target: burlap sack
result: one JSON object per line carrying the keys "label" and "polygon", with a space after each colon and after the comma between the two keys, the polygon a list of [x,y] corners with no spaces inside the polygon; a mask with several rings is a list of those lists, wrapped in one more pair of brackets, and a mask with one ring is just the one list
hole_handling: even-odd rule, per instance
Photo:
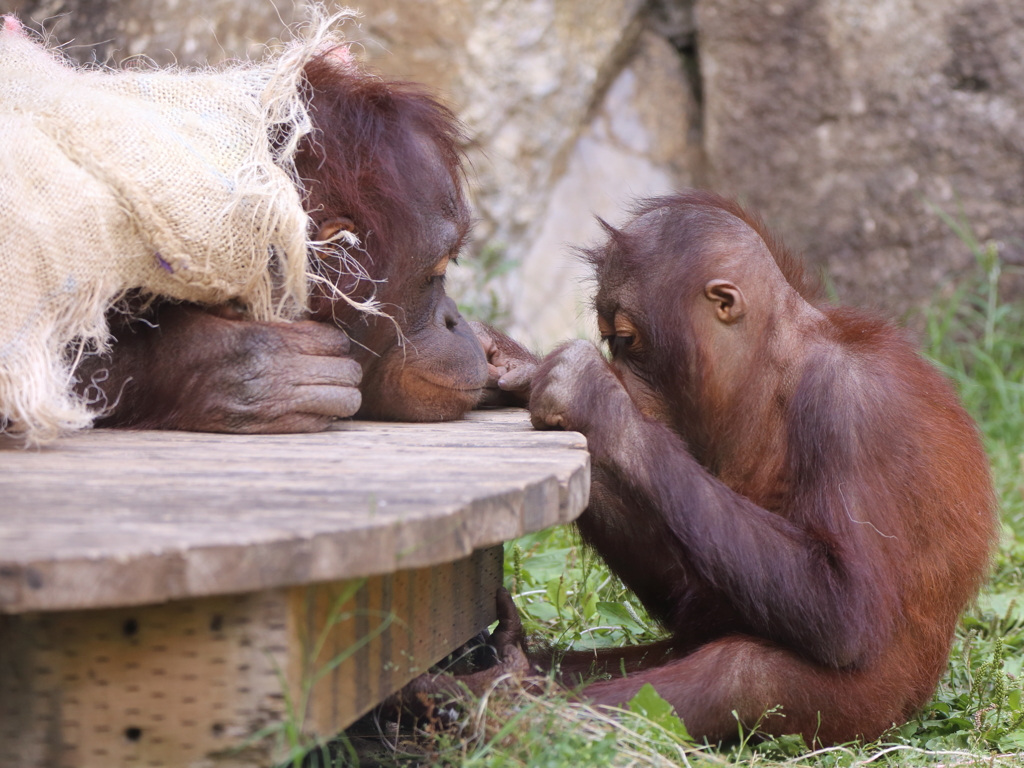
{"label": "burlap sack", "polygon": [[240,299],[256,318],[289,317],[305,306],[307,279],[307,221],[291,164],[297,141],[311,128],[301,92],[302,66],[320,46],[337,42],[324,29],[267,61],[211,71],[114,70],[73,68],[32,38],[13,17],[6,17],[0,39],[0,431],[23,435],[27,443],[41,443],[66,430],[89,425],[93,414],[72,389],[73,366],[83,350],[103,349],[109,334],[103,314],[128,290],[201,303]]}

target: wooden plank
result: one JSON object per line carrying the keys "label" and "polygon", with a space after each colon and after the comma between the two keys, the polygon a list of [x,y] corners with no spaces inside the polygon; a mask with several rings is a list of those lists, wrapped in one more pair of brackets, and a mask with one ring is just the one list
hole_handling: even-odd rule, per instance
{"label": "wooden plank", "polygon": [[269,765],[281,757],[280,743],[272,738],[248,744],[247,737],[286,718],[286,696],[304,711],[304,731],[330,737],[494,620],[494,593],[502,578],[501,547],[494,547],[454,562],[360,580],[267,590],[250,594],[190,599],[142,607],[0,615],[0,766],[27,768],[98,768],[146,766],[176,768],[236,768]]}
{"label": "wooden plank", "polygon": [[308,730],[329,735],[350,723],[495,620],[495,590],[502,584],[502,551],[499,546],[453,563],[369,579],[353,600],[338,604],[347,594],[337,585],[291,589],[291,611],[296,626],[304,626],[305,648],[316,645],[318,631],[325,641],[318,658],[306,658],[305,668],[292,673],[295,680],[318,681],[310,687],[306,711]]}
{"label": "wooden plank", "polygon": [[589,489],[589,459],[584,438],[577,433],[533,431],[525,410],[476,411],[463,421],[432,425],[346,422],[322,434],[251,436],[97,430],[70,437],[38,451],[19,450],[0,440],[0,613],[79,609],[144,604],[188,597],[241,593],[320,581],[331,581],[440,564],[521,534],[572,519],[584,509]]}

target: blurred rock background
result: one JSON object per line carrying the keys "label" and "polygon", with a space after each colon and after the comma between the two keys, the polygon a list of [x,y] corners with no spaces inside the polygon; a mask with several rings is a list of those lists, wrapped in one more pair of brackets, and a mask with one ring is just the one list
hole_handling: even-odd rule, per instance
{"label": "blurred rock background", "polygon": [[[973,256],[935,209],[968,221],[978,238],[998,242],[1005,265],[1024,265],[1024,2],[1015,0],[364,0],[362,20],[347,31],[368,63],[386,74],[429,83],[451,102],[468,126],[473,200],[479,220],[474,248],[483,259],[452,278],[472,305],[497,316],[513,334],[544,350],[561,338],[592,333],[582,269],[566,246],[599,237],[594,213],[618,224],[631,198],[696,184],[740,198],[826,274],[840,300],[875,306],[898,318],[943,290],[973,265]],[[194,65],[262,54],[264,43],[283,36],[283,25],[304,18],[303,2],[259,0],[0,0],[0,9],[49,32],[75,60],[116,62],[141,54],[160,64]]]}

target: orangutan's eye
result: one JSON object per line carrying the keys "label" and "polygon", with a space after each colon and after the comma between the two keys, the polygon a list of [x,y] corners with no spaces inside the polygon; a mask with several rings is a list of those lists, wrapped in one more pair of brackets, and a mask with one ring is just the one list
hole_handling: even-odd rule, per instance
{"label": "orangutan's eye", "polygon": [[602,341],[608,344],[613,356],[627,352],[639,352],[642,347],[638,330],[630,319],[620,312],[616,312],[612,321],[599,317],[598,324]]}
{"label": "orangutan's eye", "polygon": [[323,242],[327,242],[335,239],[340,232],[355,232],[355,225],[352,219],[348,217],[338,217],[330,219],[322,224],[319,229],[317,235],[317,240]]}
{"label": "orangutan's eye", "polygon": [[446,273],[449,264],[452,259],[451,259],[450,255],[446,255],[441,258],[430,272],[430,277],[443,277]]}

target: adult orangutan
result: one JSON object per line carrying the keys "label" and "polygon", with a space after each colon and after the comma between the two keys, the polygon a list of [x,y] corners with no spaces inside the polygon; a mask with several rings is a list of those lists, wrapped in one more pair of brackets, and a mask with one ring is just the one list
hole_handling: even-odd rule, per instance
{"label": "adult orangutan", "polygon": [[[736,204],[709,193],[695,192],[641,202],[624,229],[605,226],[606,244],[584,253],[597,271],[595,306],[610,361],[590,342],[573,341],[548,356],[533,379],[530,409],[535,427],[577,430],[586,435],[594,469],[590,505],[577,522],[580,533],[671,635],[654,645],[567,654],[559,660],[560,678],[573,685],[606,675],[582,688],[581,697],[597,704],[624,705],[647,682],[676,709],[693,736],[716,742],[736,737],[738,721],[769,734],[801,733],[809,745],[875,738],[926,704],[945,666],[958,615],[975,595],[986,573],[995,528],[994,499],[985,457],[975,428],[947,381],[917,353],[899,330],[868,313],[825,305],[799,265],[763,227]],[[507,595],[499,595],[501,665],[468,681],[474,689],[496,673],[523,667],[518,619]],[[533,665],[551,666],[550,656],[534,655]]]}
{"label": "adult orangutan", "polygon": [[[240,432],[315,431],[344,416],[429,421],[457,418],[477,403],[487,383],[488,365],[480,342],[444,291],[445,270],[459,253],[472,223],[462,188],[461,127],[452,113],[414,84],[389,81],[360,71],[346,55],[333,51],[318,56],[305,67],[315,131],[304,139],[296,160],[316,240],[336,242],[343,229],[357,234],[360,245],[345,252],[328,245],[319,252],[325,283],[313,286],[309,321],[293,323],[251,322],[232,307],[203,308],[187,305],[158,304],[146,314],[115,323],[112,356],[88,360],[79,368],[80,388],[106,409],[96,425]],[[339,290],[357,301],[375,296],[387,316],[368,314],[337,298]]]}

